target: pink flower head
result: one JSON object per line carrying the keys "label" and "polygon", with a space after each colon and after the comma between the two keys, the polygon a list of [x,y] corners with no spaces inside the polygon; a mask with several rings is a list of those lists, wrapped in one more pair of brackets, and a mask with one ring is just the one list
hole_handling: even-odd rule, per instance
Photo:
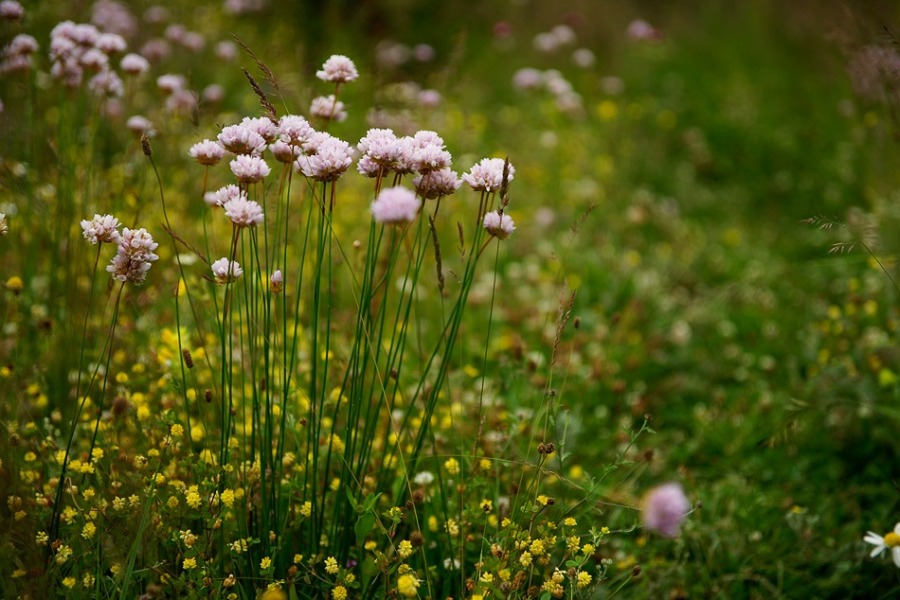
{"label": "pink flower head", "polygon": [[15,36],[4,50],[2,56],[19,55],[31,55],[39,49],[39,45],[34,37],[23,33]]}
{"label": "pink flower head", "polygon": [[223,205],[225,209],[225,214],[229,217],[233,224],[239,227],[252,227],[262,223],[264,219],[262,208],[257,202],[249,200],[243,197],[238,197],[227,202]]}
{"label": "pink flower head", "polygon": [[255,130],[242,124],[225,126],[217,138],[227,151],[237,154],[246,154],[257,155],[263,152],[266,146],[266,140]]}
{"label": "pink flower head", "polygon": [[128,53],[120,60],[120,67],[124,73],[134,76],[138,76],[144,74],[150,67],[149,62],[141,55],[133,53]]}
{"label": "pink flower head", "polygon": [[225,284],[234,281],[242,275],[243,271],[240,265],[237,261],[231,261],[224,257],[213,262],[211,267],[215,280],[217,284]]}
{"label": "pink flower head", "polygon": [[347,113],[344,109],[344,103],[336,99],[334,95],[322,96],[313,99],[309,112],[313,116],[327,120],[334,120],[338,122],[344,121],[347,117]]}
{"label": "pink flower head", "polygon": [[513,85],[517,88],[523,90],[535,89],[539,88],[543,80],[541,72],[539,70],[532,68],[524,68],[517,70],[513,77]]}
{"label": "pink flower head", "polygon": [[189,151],[189,155],[201,165],[210,166],[217,164],[224,156],[224,148],[217,142],[207,139],[194,144]]}
{"label": "pink flower head", "polygon": [[157,77],[157,85],[165,94],[169,95],[182,90],[186,88],[186,80],[184,76],[175,74],[165,74]]}
{"label": "pink flower head", "polygon": [[108,70],[103,70],[92,78],[88,83],[88,87],[95,95],[103,97],[122,97],[124,93],[124,85],[121,79],[114,71]]}
{"label": "pink flower head", "polygon": [[247,198],[237,185],[229,184],[213,192],[210,192],[211,196],[207,203],[214,206],[223,206],[231,200],[241,198],[246,200]]}
{"label": "pink flower head", "polygon": [[122,36],[115,33],[101,33],[98,37],[95,43],[95,47],[105,53],[110,54],[124,52],[127,48],[127,44],[125,40]]}
{"label": "pink flower head", "polygon": [[103,215],[95,214],[92,220],[83,220],[80,222],[83,232],[83,237],[92,244],[118,242],[119,234],[117,230],[119,225],[118,219],[111,215]]}
{"label": "pink flower head", "polygon": [[371,206],[372,215],[376,222],[387,224],[400,224],[413,221],[416,217],[422,202],[413,191],[403,187],[398,186],[383,190],[378,196]]}
{"label": "pink flower head", "polygon": [[293,146],[303,146],[315,131],[304,117],[297,115],[283,115],[280,120],[278,126],[281,141]]}
{"label": "pink flower head", "polygon": [[134,115],[127,120],[126,127],[131,131],[138,134],[151,132],[153,128],[152,123],[144,117],[140,115]]}
{"label": "pink flower head", "polygon": [[3,0],[0,4],[0,19],[12,21],[21,19],[24,15],[24,9],[20,3],[14,0]]}
{"label": "pink flower head", "polygon": [[371,163],[389,170],[397,161],[401,152],[400,142],[394,133],[391,129],[380,129],[374,128],[368,130],[367,134],[358,143],[357,148]]}
{"label": "pink flower head", "polygon": [[143,283],[150,268],[152,262],[159,258],[154,252],[158,245],[144,228],[133,230],[125,227],[118,240],[118,252],[106,269],[117,281],[139,284]]}
{"label": "pink flower head", "polygon": [[315,151],[311,154],[299,156],[295,165],[304,175],[318,181],[335,181],[347,170],[352,162],[352,150],[348,143],[326,133],[318,133],[313,136],[304,148],[308,152]]}
{"label": "pink flower head", "polygon": [[268,175],[271,171],[269,167],[263,159],[257,156],[247,155],[239,155],[230,162],[231,171],[241,183],[255,183],[260,181]]}
{"label": "pink flower head", "polygon": [[320,80],[336,83],[346,83],[354,80],[358,78],[358,72],[352,60],[345,56],[341,55],[333,55],[325,61],[322,70],[318,71],[316,75]]}
{"label": "pink flower head", "polygon": [[413,182],[416,189],[421,196],[427,199],[433,199],[452,194],[461,186],[462,182],[457,173],[448,167],[416,176]]}
{"label": "pink flower head", "polygon": [[690,504],[681,487],[678,483],[668,483],[652,489],[644,496],[642,520],[645,527],[666,537],[673,538],[677,536],[682,522],[690,510]]}
{"label": "pink flower head", "polygon": [[270,143],[278,138],[280,132],[277,124],[267,117],[260,117],[256,118],[246,117],[239,124],[257,133],[268,143]]}
{"label": "pink flower head", "polygon": [[486,230],[492,235],[500,239],[505,239],[509,237],[516,228],[514,222],[510,216],[504,213],[497,211],[492,211],[484,215],[483,225]]}
{"label": "pink flower head", "polygon": [[[501,187],[505,160],[497,158],[485,158],[471,168],[469,173],[463,174],[462,179],[476,191],[496,192]],[[510,163],[508,174],[508,181],[512,181],[515,171]]]}

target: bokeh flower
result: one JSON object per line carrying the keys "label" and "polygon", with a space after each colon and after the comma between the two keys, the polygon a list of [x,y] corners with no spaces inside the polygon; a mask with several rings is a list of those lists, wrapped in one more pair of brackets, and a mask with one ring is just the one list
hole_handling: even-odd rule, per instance
{"label": "bokeh flower", "polygon": [[682,522],[690,510],[690,504],[681,487],[678,483],[668,483],[652,489],[646,494],[642,502],[643,506],[642,520],[645,527],[666,537],[673,538],[677,536]]}
{"label": "bokeh flower", "polygon": [[422,202],[413,191],[403,187],[399,186],[383,189],[371,206],[372,215],[376,222],[387,224],[400,224],[413,221],[417,215]]}

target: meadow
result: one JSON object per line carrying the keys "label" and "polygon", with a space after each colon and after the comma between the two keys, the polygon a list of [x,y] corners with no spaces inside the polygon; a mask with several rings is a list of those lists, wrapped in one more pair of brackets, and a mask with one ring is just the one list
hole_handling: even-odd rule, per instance
{"label": "meadow", "polygon": [[900,478],[897,473],[900,375],[897,253],[900,59],[897,7],[813,2],[565,3],[526,0],[435,4],[403,0],[278,3],[272,0],[38,3],[3,0],[0,14],[0,598],[472,598],[891,598],[900,593]]}

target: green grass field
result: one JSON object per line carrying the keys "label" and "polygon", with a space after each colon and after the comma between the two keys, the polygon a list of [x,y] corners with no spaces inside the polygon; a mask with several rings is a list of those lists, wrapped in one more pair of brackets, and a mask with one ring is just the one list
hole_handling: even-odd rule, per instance
{"label": "green grass field", "polygon": [[[434,4],[400,0],[353,2],[29,3],[0,3],[0,266],[0,598],[138,598],[890,598],[900,593],[898,426],[900,422],[900,324],[897,262],[900,56],[896,6],[806,2],[569,3],[565,10],[534,0]],[[240,149],[207,166],[188,155],[192,145],[252,117]],[[358,145],[371,128],[390,129],[399,137],[434,131],[390,148],[407,158],[382,159]],[[262,178],[229,170],[229,161],[253,147],[271,170]],[[316,74],[332,54],[350,57],[359,75],[341,81]],[[92,246],[80,222],[115,215],[119,232]],[[661,517],[654,488],[678,482],[690,508],[670,499]],[[459,188],[426,193],[450,156]],[[494,158],[488,189],[470,183],[482,158]],[[241,200],[215,207],[211,193],[231,184]],[[290,131],[284,115],[302,115],[318,133]],[[408,214],[382,193],[402,186]]]}

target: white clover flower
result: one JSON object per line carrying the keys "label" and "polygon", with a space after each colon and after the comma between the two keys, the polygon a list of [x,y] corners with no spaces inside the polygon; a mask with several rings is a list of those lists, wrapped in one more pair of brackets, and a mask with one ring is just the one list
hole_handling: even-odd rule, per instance
{"label": "white clover flower", "polygon": [[243,270],[237,261],[231,261],[224,257],[212,263],[211,267],[215,280],[217,284],[225,284],[234,281],[243,274]]}
{"label": "white clover flower", "polygon": [[202,165],[209,166],[217,165],[224,156],[224,148],[217,142],[205,138],[203,141],[193,144],[189,151],[189,155]]}
{"label": "white clover flower", "polygon": [[321,80],[340,84],[349,82],[358,78],[358,72],[352,60],[345,56],[341,55],[334,55],[325,61],[322,70],[318,71],[316,75]]}
{"label": "white clover flower", "polygon": [[516,228],[513,221],[509,215],[496,211],[492,211],[484,215],[483,226],[491,235],[501,239],[507,239]]}
{"label": "white clover flower", "polygon": [[400,186],[383,189],[371,206],[371,210],[374,220],[379,223],[388,224],[400,224],[413,221],[416,217],[421,206],[421,201],[413,191]]}
{"label": "white clover flower", "polygon": [[235,154],[248,154],[257,155],[262,153],[266,147],[266,140],[256,131],[242,124],[238,124],[224,127],[217,138],[226,150]]}
{"label": "white clover flower", "polygon": [[334,95],[315,97],[310,106],[310,114],[316,117],[328,120],[334,120],[338,122],[344,121],[347,117],[347,113],[344,109],[344,103],[336,99]]}
{"label": "white clover flower", "polygon": [[224,203],[225,214],[229,217],[233,224],[239,227],[252,227],[262,223],[264,219],[262,207],[255,201],[248,200],[244,197],[239,197],[230,200]]}
{"label": "white clover flower", "polygon": [[122,58],[119,64],[122,71],[128,75],[137,76],[144,74],[145,72],[149,70],[150,65],[146,58],[136,53],[129,53]]}
{"label": "white clover flower", "polygon": [[132,230],[125,227],[118,241],[118,252],[106,269],[117,281],[139,284],[144,282],[152,262],[160,258],[153,252],[159,245],[153,241],[152,236],[144,229]]}
{"label": "white clover flower", "polygon": [[306,151],[315,151],[309,155],[300,155],[294,165],[306,176],[318,181],[335,181],[347,170],[352,162],[352,150],[347,142],[325,133],[319,133],[312,137],[305,147]]}
{"label": "white clover flower", "polygon": [[229,163],[232,172],[238,179],[241,183],[255,183],[260,181],[267,176],[271,171],[269,167],[263,159],[257,156],[247,155],[239,155]]}
{"label": "white clover flower", "polygon": [[900,523],[897,523],[892,531],[882,536],[870,531],[866,535],[863,541],[874,545],[875,547],[870,554],[871,558],[881,555],[885,550],[889,550],[894,563],[898,567],[900,567]]}
{"label": "white clover flower", "polygon": [[414,186],[420,195],[427,199],[433,199],[452,194],[461,187],[462,182],[457,173],[453,171],[448,167],[447,167],[416,176],[413,181]]}
{"label": "white clover flower", "polygon": [[[462,175],[462,179],[476,191],[496,192],[501,187],[505,160],[497,158],[485,158],[471,168],[469,172]],[[508,181],[513,181],[515,170],[510,163],[508,173]]]}
{"label": "white clover flower", "polygon": [[100,243],[111,243],[118,242],[119,234],[117,230],[119,226],[119,220],[110,214],[104,215],[95,214],[91,220],[83,220],[80,222],[83,232],[83,237],[93,245]]}
{"label": "white clover flower", "polygon": [[417,473],[413,480],[416,484],[425,486],[430,484],[434,482],[435,478],[432,472],[427,471],[424,471]]}

